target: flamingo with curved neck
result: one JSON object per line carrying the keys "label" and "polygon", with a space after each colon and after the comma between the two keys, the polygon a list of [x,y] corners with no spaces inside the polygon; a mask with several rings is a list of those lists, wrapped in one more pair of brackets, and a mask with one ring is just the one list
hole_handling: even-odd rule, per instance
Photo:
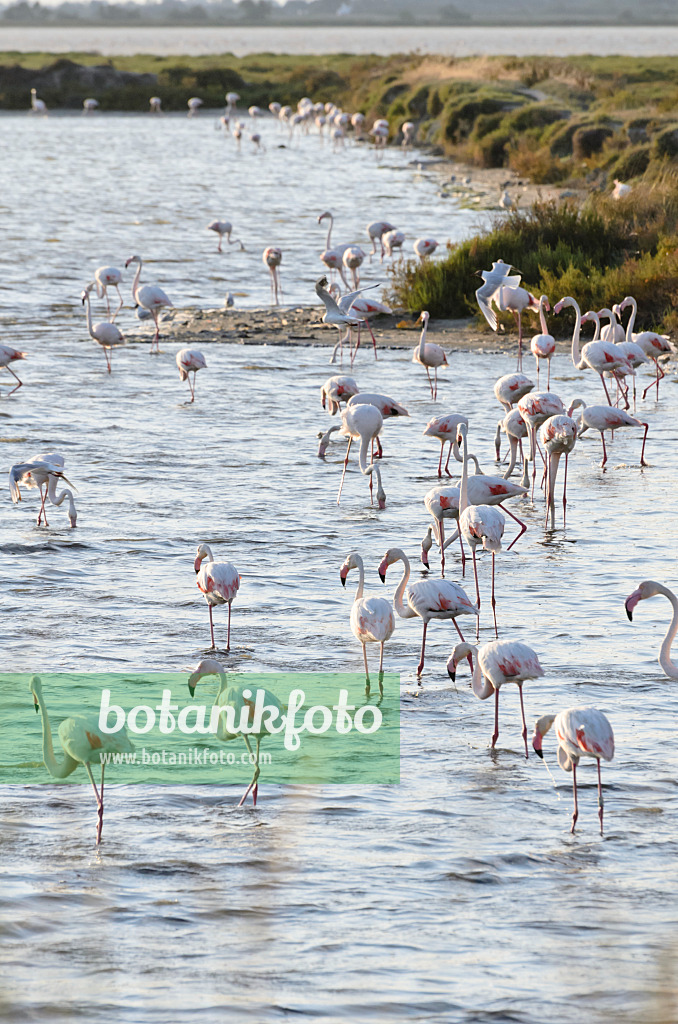
{"label": "flamingo with curved neck", "polygon": [[656,384],[657,392],[657,400],[659,393],[659,382],[665,375],[658,362],[658,356],[663,353],[667,353],[672,351],[668,336],[649,331],[641,332],[637,334],[633,333],[637,311],[637,301],[631,296],[626,296],[619,306],[620,314],[627,306],[631,306],[632,312],[626,330],[626,343],[631,341],[640,346],[641,350],[655,363],[656,371],[656,379],[643,391],[642,398],[644,399],[650,388]]}
{"label": "flamingo with curved neck", "polygon": [[539,314],[541,330],[541,334],[533,336],[530,344],[531,352],[535,356],[538,380],[537,385],[539,387],[540,359],[546,359],[548,368],[547,383],[547,390],[550,390],[550,372],[551,360],[555,350],[555,340],[548,331],[545,315],[545,309],[550,312],[550,304],[546,295],[542,294],[539,301]]}
{"label": "flamingo with curved neck", "polygon": [[349,437],[341,480],[336,503],[340,503],[341,495],[351,446],[354,439],[360,439],[359,464],[360,471],[364,475],[369,475],[371,498],[373,489],[372,478],[372,470],[368,471],[367,453],[369,445],[378,435],[381,431],[383,426],[383,416],[377,407],[369,404],[351,406],[347,405],[341,414],[342,420],[341,434]]}
{"label": "flamingo with curved neck", "polygon": [[90,293],[95,287],[95,282],[91,282],[83,291],[81,296],[83,304],[86,304],[86,310],[88,333],[102,348],[106,359],[108,373],[111,373],[111,358],[110,351],[112,347],[116,347],[125,343],[125,338],[117,326],[111,322],[101,322],[93,325],[91,312]]}
{"label": "flamingo with curved neck", "polygon": [[673,611],[672,618],[666,634],[662,643],[658,659],[660,665],[667,677],[678,680],[678,666],[672,660],[670,656],[672,643],[678,631],[678,599],[672,591],[660,583],[651,580],[642,582],[638,588],[626,600],[625,605],[627,616],[631,622],[633,618],[633,610],[640,601],[658,595],[664,596],[670,601]]}
{"label": "flamingo with curved neck", "polygon": [[126,269],[133,261],[138,264],[132,287],[132,294],[137,305],[149,311],[154,321],[156,330],[150,351],[152,354],[154,344],[156,353],[159,353],[159,325],[158,320],[160,309],[164,307],[171,307],[173,304],[164,291],[158,285],[146,285],[140,286],[140,277],[142,269],[142,260],[140,256],[134,255],[125,262]]}

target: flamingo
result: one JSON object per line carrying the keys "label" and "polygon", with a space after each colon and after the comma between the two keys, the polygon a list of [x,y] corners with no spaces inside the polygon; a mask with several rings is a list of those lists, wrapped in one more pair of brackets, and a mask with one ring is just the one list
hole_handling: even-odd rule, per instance
{"label": "flamingo", "polygon": [[345,268],[351,271],[354,289],[358,289],[360,279],[358,271],[364,260],[366,254],[360,246],[354,245],[349,245],[342,254],[342,262]]}
{"label": "flamingo", "polygon": [[670,655],[672,643],[678,629],[678,600],[673,592],[663,585],[655,581],[648,580],[641,583],[637,589],[626,599],[625,606],[628,619],[633,622],[633,610],[640,601],[659,595],[664,596],[670,601],[673,611],[672,619],[661,646],[658,661],[666,676],[672,679],[678,679],[678,667],[671,659]]}
{"label": "flamingo", "polygon": [[[635,394],[635,372],[631,358],[627,356],[626,350],[610,336],[614,333],[613,321],[616,325],[616,316],[612,309],[604,308],[596,312],[590,311],[582,317],[582,323],[592,320],[596,323],[596,332],[594,336],[594,341],[599,339],[612,347],[612,351],[619,357],[625,360],[625,363],[613,370],[606,370],[604,375],[613,377],[617,385],[618,392],[616,404],[619,405],[619,393],[620,389],[627,411],[630,407],[628,397],[628,385],[624,385],[623,378],[628,375],[633,375],[634,383],[634,396]],[[605,317],[609,318],[609,323],[605,326],[605,330],[601,329],[600,320]],[[607,341],[604,336],[606,332],[608,336]]]}
{"label": "flamingo", "polygon": [[508,414],[514,405],[518,403],[522,398],[534,389],[535,385],[528,377],[521,373],[513,373],[501,377],[495,382],[493,390],[498,402],[502,405]]}
{"label": "flamingo", "polygon": [[329,377],[321,387],[320,391],[322,408],[325,408],[327,403],[327,409],[330,415],[334,415],[339,411],[341,402],[347,403],[351,397],[358,394],[360,390],[355,380],[351,377],[343,375]]}
{"label": "flamingo", "polygon": [[280,249],[275,247],[267,247],[264,251],[262,257],[263,262],[269,269],[271,276],[271,288],[275,306],[279,304],[279,288],[280,290],[280,297],[282,297],[282,292],[279,279],[279,267],[282,261],[282,253]]}
{"label": "flamingo", "polygon": [[[505,527],[505,518],[499,510],[488,504],[470,504],[468,493],[468,475],[467,426],[461,423],[457,431],[463,443],[463,466],[459,497],[459,532],[467,541],[471,548],[476,588],[477,606],[480,610],[480,595],[477,569],[476,548],[479,544],[492,553],[492,578],[491,601],[496,636],[498,636],[496,616],[495,583],[495,555],[501,548],[501,540]],[[476,621],[477,636],[479,629],[479,617]]]}
{"label": "flamingo", "polygon": [[495,311],[492,307],[492,303],[500,286],[516,287],[520,285],[521,278],[520,274],[511,275],[512,265],[506,263],[501,259],[493,262],[491,271],[478,271],[477,274],[483,278],[483,284],[477,289],[475,293],[480,309],[492,330],[496,332],[498,328],[498,323]]}
{"label": "flamingo", "polygon": [[467,655],[475,655],[476,660],[471,683],[474,694],[482,701],[495,694],[495,722],[491,745],[494,749],[499,735],[499,690],[505,683],[517,683],[519,690],[523,730],[522,735],[525,747],[525,755],[528,759],[527,733],[522,688],[525,680],[540,678],[544,673],[536,653],[532,648],[522,642],[512,641],[495,641],[484,644],[479,650],[473,645],[467,643],[457,644],[446,665],[451,679],[455,681],[457,664]]}
{"label": "flamingo", "polygon": [[449,442],[448,454],[445,466],[445,472],[449,477],[453,476],[449,471],[449,462],[452,452],[457,461],[461,461],[457,443],[457,428],[460,423],[468,424],[468,418],[460,414],[451,413],[443,416],[433,418],[427,424],[423,432],[423,436],[429,436],[437,438],[441,443],[441,448],[437,476],[442,479],[442,460],[445,443]]}
{"label": "flamingo", "polygon": [[237,104],[240,99],[240,95],[233,91],[230,91],[224,95],[227,107],[227,112],[229,116],[232,116],[235,112]]}
{"label": "flamingo", "polygon": [[506,284],[500,284],[493,296],[495,303],[500,311],[512,313],[517,323],[519,337],[517,370],[522,372],[522,315],[525,310],[538,309],[539,303],[535,296],[526,289],[520,286],[510,286]]}
{"label": "flamingo", "polygon": [[530,443],[530,449],[527,461],[532,462],[533,467],[532,480],[532,494],[534,498],[534,486],[536,474],[536,451],[537,447],[536,430],[551,416],[565,414],[565,408],[560,398],[552,392],[531,392],[526,395],[517,403],[517,407],[528,428]]}
{"label": "flamingo", "polygon": [[99,103],[96,99],[92,98],[86,98],[83,102],[83,115],[88,115],[93,113],[99,108]]}
{"label": "flamingo", "polygon": [[620,346],[625,340],[625,331],[618,318],[619,309],[619,305],[614,305],[611,310],[606,308],[598,311],[598,316],[601,317],[605,316],[609,318],[609,323],[601,328],[600,338],[604,341],[610,341]]}
{"label": "flamingo", "polygon": [[204,104],[201,98],[196,97],[192,97],[187,101],[188,111],[188,117],[190,118],[195,116],[198,114],[200,107]]}
{"label": "flamingo", "polygon": [[379,262],[383,262],[384,252],[385,252],[383,240],[383,236],[387,233],[397,230],[394,225],[386,221],[375,221],[368,224],[366,228],[366,232],[372,244],[372,248],[369,254],[370,261],[376,253],[376,249],[377,241],[379,241],[381,253]]}
{"label": "flamingo", "polygon": [[401,124],[402,140],[402,145],[403,149],[409,149],[414,143],[416,135],[416,125],[412,122],[408,121]]}
{"label": "flamingo", "polygon": [[[351,446],[354,439],[360,439],[359,466],[361,473],[368,475],[367,455],[368,447],[381,431],[383,426],[383,416],[377,407],[370,404],[365,405],[347,406],[342,412],[342,425],[340,429],[341,435],[349,437],[341,480],[336,502],[339,505]],[[372,476],[370,470],[370,493],[372,497],[373,484]],[[385,502],[379,499],[379,508],[385,508]],[[381,486],[380,472],[376,473]]]}
{"label": "flamingo", "polygon": [[395,619],[393,606],[387,599],[376,597],[364,597],[364,565],[362,557],[355,552],[351,552],[345,560],[340,570],[341,584],[345,587],[348,574],[351,569],[357,568],[359,572],[359,580],[351,611],[350,620],[351,628],[357,640],[362,644],[366,681],[366,690],[369,695],[370,681],[366,649],[367,642],[375,642],[380,644],[379,681],[380,692],[383,690],[383,670],[384,644],[393,634],[395,627]]}
{"label": "flamingo", "polygon": [[90,299],[90,291],[95,288],[95,283],[93,282],[86,286],[81,295],[82,305],[86,303],[87,325],[89,334],[101,347],[105,356],[108,373],[111,373],[111,348],[125,344],[125,338],[117,326],[111,322],[100,322],[94,325],[92,321]]}
{"label": "flamingo", "polygon": [[561,414],[552,416],[543,422],[540,430],[541,442],[549,456],[547,471],[548,478],[546,524],[548,525],[549,511],[551,519],[551,530],[555,529],[555,486],[558,467],[561,456],[565,454],[565,468],[563,498],[563,524],[565,526],[567,469],[569,455],[573,449],[577,438],[577,423],[568,415]]}
{"label": "flamingo", "polygon": [[388,258],[392,258],[396,249],[402,250],[406,235],[402,231],[394,229],[385,233],[381,239],[385,254]]}
{"label": "flamingo", "polygon": [[[427,330],[430,316],[428,311],[423,311],[420,316],[423,326],[419,344],[413,349],[412,362],[425,366],[433,400],[437,400],[437,389],[438,381],[437,374],[439,365],[448,365],[444,349],[440,346],[426,341]],[[429,368],[434,368],[434,377],[435,385],[431,380]]]}
{"label": "flamingo", "polygon": [[603,836],[603,812],[604,806],[601,781],[601,759],[612,761],[614,754],[614,737],[611,725],[604,713],[592,707],[577,706],[565,710],[556,715],[550,714],[543,716],[536,721],[532,744],[539,757],[543,759],[542,742],[544,736],[554,725],[558,743],[558,763],[565,772],[572,771],[573,779],[574,810],[572,817],[571,832],[573,835],[578,814],[576,769],[582,756],[589,756],[596,759],[598,776],[598,800],[600,827],[600,832]]}
{"label": "flamingo", "polygon": [[140,286],[139,282],[142,268],[142,260],[140,256],[134,254],[125,263],[126,268],[133,262],[139,264],[132,285],[132,294],[136,304],[150,311],[155,324],[155,334],[150,350],[152,354],[154,344],[156,347],[156,352],[159,353],[159,328],[158,317],[161,308],[174,306],[164,291],[158,285],[146,285]]}
{"label": "flamingo", "polygon": [[346,288],[348,288],[348,282],[344,274],[344,267],[342,261],[343,254],[349,246],[349,243],[333,247],[331,243],[331,237],[334,219],[331,211],[326,211],[317,216],[317,223],[321,224],[324,219],[329,219],[329,224],[326,242],[326,248],[324,252],[320,254],[320,259],[330,271],[337,271],[339,274]]}
{"label": "flamingo", "polygon": [[153,114],[162,114],[162,101],[160,97],[154,96],[150,98],[149,103],[150,108],[149,112]]}
{"label": "flamingo", "polygon": [[9,362],[26,359],[27,353],[17,350],[10,346],[0,344],[0,368],[7,368],[10,373],[18,383],[7,394],[7,398],[21,387],[23,383],[15,372],[9,365]]}
{"label": "flamingo", "polygon": [[[628,305],[633,310],[627,325],[625,348],[631,341],[639,346],[645,355],[654,361],[656,369],[656,378],[657,400],[659,391],[659,382],[665,375],[658,362],[658,355],[672,352],[672,347],[668,336],[649,331],[645,331],[638,334],[633,333],[637,311],[637,301],[631,296],[626,296],[619,306],[620,314]],[[642,398],[644,399],[647,393],[655,382],[643,390]]]}
{"label": "flamingo", "polygon": [[354,130],[355,138],[358,139],[362,138],[365,120],[365,116],[362,112],[358,111],[351,116],[351,124]]}
{"label": "flamingo", "polygon": [[541,329],[541,333],[532,337],[530,346],[532,353],[535,357],[538,377],[537,386],[539,386],[539,371],[540,359],[546,359],[548,368],[547,385],[547,392],[550,387],[550,370],[551,360],[555,351],[555,340],[548,332],[544,310],[550,311],[550,305],[546,295],[541,295],[539,302],[539,314]]}
{"label": "flamingo", "polygon": [[[104,266],[96,269],[94,274],[97,296],[99,298],[105,298],[107,307],[107,313],[111,321],[114,322],[116,317],[123,305],[123,300],[119,286],[122,280],[122,272],[117,268],[109,266]],[[107,291],[109,287],[115,287],[119,297],[119,304],[113,316],[111,316],[109,299]]]}
{"label": "flamingo", "polygon": [[[458,521],[459,515],[459,488],[455,486],[438,486],[430,490],[424,497],[424,504],[427,510],[434,520],[435,538],[440,548],[441,556],[441,577],[444,578],[445,566],[445,551],[447,546],[460,535],[458,530],[446,541],[444,534],[444,519],[453,519]],[[421,562],[429,569],[428,553],[432,545],[430,541],[430,533],[431,527],[429,526],[421,545]]]}
{"label": "flamingo", "polygon": [[42,116],[47,116],[48,111],[45,102],[37,97],[37,92],[35,88],[30,89],[31,95],[31,109],[30,113]]}
{"label": "flamingo", "polygon": [[[42,717],[42,750],[45,766],[52,777],[63,779],[72,774],[81,763],[85,767],[96,796],[98,814],[96,845],[100,845],[103,825],[104,805],[104,754],[133,754],[134,748],[123,726],[113,732],[103,732],[100,727],[98,715],[78,715],[64,719],[59,725],[58,734],[64,757],[60,761],[54,754],[51,729],[42,689],[42,680],[35,674],[31,679],[29,687],[33,697],[35,709]],[[91,767],[92,762],[101,763],[101,782],[98,790]]]}
{"label": "flamingo", "polygon": [[[249,686],[228,685],[226,673],[222,664],[217,659],[202,659],[193,673],[189,677],[188,683],[189,693],[193,697],[198,682],[207,675],[218,675],[221,684],[213,704],[221,708],[216,735],[219,740],[226,742],[241,736],[255,765],[254,776],[238,805],[242,807],[251,791],[253,804],[256,808],[258,790],[258,780],[260,776],[260,741],[271,733],[266,727],[262,715],[262,729],[256,733],[240,731],[244,709],[248,708],[247,720],[248,726],[252,729],[255,706],[251,699],[252,693]],[[264,706],[268,711],[269,723],[283,714],[283,706],[276,696],[268,689],[258,686],[257,693],[262,693],[264,698]],[[252,750],[249,738],[253,734],[256,742],[256,754]]]}
{"label": "flamingo", "polygon": [[216,563],[210,547],[205,542],[198,545],[194,568],[197,575],[196,584],[203,594],[208,605],[211,636],[211,649],[215,649],[212,609],[213,605],[228,604],[228,624],[226,652],[230,651],[231,606],[240,586],[240,577],[234,565],[230,562]]}
{"label": "flamingo", "polygon": [[395,593],[393,603],[397,614],[403,618],[421,617],[423,624],[423,628],[420,660],[417,669],[417,676],[421,676],[424,666],[426,636],[428,624],[431,619],[451,619],[463,643],[464,637],[456,621],[457,617],[464,614],[479,615],[479,610],[471,602],[462,587],[447,580],[420,580],[407,587],[410,571],[410,562],[402,549],[394,547],[388,549],[381,562],[378,571],[381,579],[384,583],[388,567],[401,560],[404,565],[404,572]]}
{"label": "flamingo", "polygon": [[427,259],[431,256],[438,246],[439,243],[434,239],[430,237],[421,237],[416,239],[413,245],[414,254],[419,257],[422,263],[425,263]]}
{"label": "flamingo", "polygon": [[593,341],[583,346],[580,354],[579,343],[581,324],[587,320],[597,321],[597,314],[590,310],[583,318],[580,308],[575,299],[570,296],[566,296],[559,301],[554,308],[554,314],[559,314],[564,307],[572,307],[575,311],[575,325],[572,340],[571,356],[573,364],[579,369],[585,369],[589,367],[599,374],[609,405],[612,404],[605,382],[603,374],[607,371],[613,371],[622,366],[631,375],[636,374],[629,361],[616,347],[612,342],[597,341],[598,330]]}
{"label": "flamingo", "polygon": [[589,406],[581,399],[575,399],[570,407],[569,416],[577,406],[582,408],[579,418],[580,422],[579,437],[588,429],[594,429],[600,431],[603,450],[603,459],[599,467],[604,468],[607,461],[607,455],[604,438],[604,431],[608,430],[613,431],[626,427],[645,427],[640,460],[640,464],[643,468],[648,465],[644,459],[644,454],[649,424],[638,420],[623,410],[614,407],[598,406]]}
{"label": "flamingo", "polygon": [[[500,457],[500,434],[503,429],[506,434],[509,442],[510,456],[509,464],[506,471],[503,475],[505,480],[510,478],[516,465],[518,449],[524,439],[528,437],[528,426],[522,416],[520,410],[516,408],[511,410],[497,426],[497,434],[495,438],[495,443],[498,462]],[[524,466],[525,474],[521,482],[528,491],[529,488],[529,478],[527,471],[528,461],[524,459]]]}
{"label": "flamingo", "polygon": [[[323,276],[316,280],[315,291],[324,304],[326,311],[321,321],[337,328],[339,332],[339,340],[334,350],[330,362],[334,361],[337,345],[340,350],[340,359],[343,363],[343,342],[344,338],[343,329],[347,327],[357,326],[367,322],[356,316],[350,316],[348,309],[343,309],[335,300],[327,289],[327,278]],[[351,298],[360,294],[355,292],[343,297],[346,299]],[[351,352],[351,365],[353,362],[353,352]],[[376,340],[375,342],[375,356],[376,354]]]}
{"label": "flamingo", "polygon": [[[191,393],[191,398],[190,402],[193,403],[195,398],[195,387],[197,371],[202,368],[206,368],[206,363],[205,358],[201,352],[195,349],[184,348],[177,352],[176,361],[180,376],[181,381],[188,380]],[[192,385],[189,375],[192,371],[194,375]]]}
{"label": "flamingo", "polygon": [[69,500],[69,518],[72,529],[76,527],[77,517],[72,491],[65,489],[58,496],[56,492],[57,479],[62,479],[72,487],[74,486],[63,473],[65,459],[58,452],[37,455],[26,463],[13,465],[9,472],[9,485],[10,495],[14,504],[22,501],[20,483],[30,489],[36,487],[40,490],[41,504],[36,525],[40,525],[43,518],[45,526],[49,526],[46,516],[45,502],[48,497],[52,504],[60,506],[65,498]]}
{"label": "flamingo", "polygon": [[240,247],[240,251],[244,251],[245,247],[240,239],[231,239],[231,234],[233,229],[231,223],[227,221],[222,221],[216,220],[207,225],[207,230],[211,230],[219,235],[217,251],[222,253],[222,244],[224,236],[229,245],[238,243]]}
{"label": "flamingo", "polygon": [[[362,317],[372,339],[375,361],[378,359],[376,339],[368,319],[378,315],[389,315],[393,312],[388,306],[362,294],[378,286],[371,285],[356,291],[350,292],[343,296],[340,295],[340,290],[336,284],[331,284],[328,289],[342,311]],[[352,364],[360,346],[361,336],[361,324],[358,324],[358,336],[356,344],[351,353]]]}
{"label": "flamingo", "polygon": [[378,408],[383,418],[409,417],[409,413],[407,409],[389,396],[380,393],[372,392],[360,392],[350,397],[347,402],[347,407],[351,408],[358,405],[366,404],[370,404]]}

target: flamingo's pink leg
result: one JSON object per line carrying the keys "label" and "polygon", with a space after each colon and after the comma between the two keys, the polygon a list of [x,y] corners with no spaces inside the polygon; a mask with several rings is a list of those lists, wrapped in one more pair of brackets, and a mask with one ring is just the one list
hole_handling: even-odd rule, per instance
{"label": "flamingo's pink leg", "polygon": [[435,387],[434,400],[437,400],[438,378],[437,380],[437,365],[434,369],[434,375]]}
{"label": "flamingo's pink leg", "polygon": [[491,747],[494,748],[496,744],[499,734],[499,686],[495,690],[495,713],[494,732],[492,738]]}
{"label": "flamingo's pink leg", "polygon": [[574,808],[572,817],[571,834],[573,834],[575,829],[575,825],[578,818],[578,805],[577,794],[576,771],[576,766],[573,762],[572,766],[573,782]]}
{"label": "flamingo's pink leg", "polygon": [[597,760],[598,784],[598,803],[599,809],[600,831],[601,837],[603,834],[603,816],[604,804],[602,791],[601,774],[601,763],[599,757]]}
{"label": "flamingo's pink leg", "polygon": [[377,346],[376,339],[372,330],[371,326],[367,320],[366,324],[372,339],[374,351],[375,361],[378,361],[377,350]]}
{"label": "flamingo's pink leg", "polygon": [[648,423],[644,423],[643,425],[645,428],[641,453],[641,457],[640,462],[641,466],[648,466],[644,459],[644,455],[645,447],[649,425]]}
{"label": "flamingo's pink leg", "polygon": [[527,742],[527,728],[525,716],[523,697],[522,683],[519,683],[518,686],[520,698],[521,712],[523,727],[522,734],[524,742],[526,759],[529,758]]}
{"label": "flamingo's pink leg", "polygon": [[[450,441],[449,444],[448,454],[445,466],[445,471],[450,478],[452,475],[449,470],[449,463],[452,452],[453,446],[453,441]],[[441,450],[441,458],[442,456],[442,448]],[[444,441],[443,444],[444,447]]]}
{"label": "flamingo's pink leg", "polygon": [[550,391],[550,375],[551,357],[548,357],[547,362],[548,369],[547,380],[547,391]]}
{"label": "flamingo's pink leg", "polygon": [[569,456],[566,452],[565,459],[564,479],[563,502],[563,525],[565,528],[566,522],[566,490],[567,478],[568,460]]}
{"label": "flamingo's pink leg", "polygon": [[491,596],[491,605],[492,607],[496,639],[498,639],[498,633],[496,615],[495,585],[495,552],[492,552],[492,573]]}
{"label": "flamingo's pink leg", "polygon": [[439,540],[441,552],[441,577],[444,578],[445,564],[444,534],[444,522],[442,517],[438,523]]}
{"label": "flamingo's pink leg", "polygon": [[462,576],[465,577],[465,568],[466,558],[463,543],[461,530],[459,530],[459,537],[461,553],[462,561]]}
{"label": "flamingo's pink leg", "polygon": [[15,372],[8,365],[6,368],[18,382],[16,386],[12,390],[8,392],[7,397],[11,395],[21,387],[23,382],[19,378]]}
{"label": "flamingo's pink leg", "polygon": [[232,606],[230,600],[228,603],[228,615],[227,638],[227,645],[226,650],[230,652],[230,642],[231,620],[231,608]]}
{"label": "flamingo's pink leg", "polygon": [[337,498],[337,504],[339,504],[343,487],[344,479],[345,475],[351,446],[352,442],[352,437],[349,436],[343,470],[341,479],[340,486]]}
{"label": "flamingo's pink leg", "polygon": [[425,647],[426,635],[427,627],[427,623],[425,620],[423,623],[423,630],[421,651],[420,660],[419,664],[417,668],[417,676],[420,676],[422,674],[424,665]]}
{"label": "flamingo's pink leg", "polygon": [[507,549],[507,550],[511,550],[511,549],[522,535],[527,529],[526,524],[516,516],[501,502],[498,506],[507,514],[519,524],[521,528],[518,534],[511,543]]}
{"label": "flamingo's pink leg", "polygon": [[608,405],[612,406],[612,404],[608,391],[604,378],[602,374],[599,374],[600,378],[603,385],[608,403]]}
{"label": "flamingo's pink leg", "polygon": [[[479,610],[481,606],[476,556],[476,545],[471,544],[472,556],[475,579],[476,586],[477,606]],[[479,640],[479,622],[480,616],[478,615],[476,622],[476,640]]]}
{"label": "flamingo's pink leg", "polygon": [[360,344],[361,336],[361,331],[360,324],[358,324],[358,336],[356,345],[354,350],[352,347],[352,327],[349,327],[349,334],[351,349],[351,359],[350,364],[352,368],[352,366]]}
{"label": "flamingo's pink leg", "polygon": [[441,446],[439,462],[438,473],[438,478],[442,478],[442,460],[444,448],[445,440],[441,441]]}
{"label": "flamingo's pink leg", "polygon": [[105,357],[107,366],[107,370],[110,375],[111,371],[111,361],[110,350],[104,348],[103,350]]}
{"label": "flamingo's pink leg", "polygon": [[607,456],[606,449],[603,432],[601,430],[601,437],[603,449],[603,459],[600,465],[601,468],[604,468],[607,461]]}
{"label": "flamingo's pink leg", "polygon": [[428,366],[425,366],[429,383],[432,398],[434,397],[433,384],[430,377],[430,374]]}

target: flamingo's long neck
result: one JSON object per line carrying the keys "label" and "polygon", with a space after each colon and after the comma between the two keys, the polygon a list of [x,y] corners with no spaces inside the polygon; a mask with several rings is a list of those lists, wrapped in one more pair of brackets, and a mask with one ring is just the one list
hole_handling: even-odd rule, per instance
{"label": "flamingo's long neck", "polygon": [[592,341],[597,341],[600,337],[600,319],[597,313],[593,311],[590,311],[589,318],[592,319],[595,325],[595,331],[593,336]]}
{"label": "flamingo's long neck", "polygon": [[362,599],[364,588],[364,564],[362,559],[360,556],[356,556],[355,560],[359,573],[359,580],[357,589],[354,598],[354,602]]}
{"label": "flamingo's long neck", "polygon": [[73,493],[70,489],[66,488],[58,495],[56,490],[57,486],[57,479],[54,475],[50,474],[48,478],[48,496],[51,503],[57,507],[61,505],[66,498],[69,502],[69,512],[71,516],[75,515],[75,510]]}
{"label": "flamingo's long neck", "polygon": [[428,324],[428,317],[424,323],[420,340],[419,347],[419,356],[421,361],[425,363],[426,353],[426,339]]}
{"label": "flamingo's long neck", "polygon": [[463,445],[463,465],[460,489],[459,510],[459,516],[468,506],[468,463],[467,440],[466,429],[461,430]]}
{"label": "flamingo's long neck", "polygon": [[141,259],[138,259],[138,265],[136,273],[133,281],[132,288],[132,294],[136,302],[137,300],[137,295],[142,267],[142,263]]}
{"label": "flamingo's long neck", "polygon": [[54,753],[50,724],[40,684],[35,682],[35,693],[38,699],[42,720],[43,746],[43,756],[45,765],[52,776],[56,778],[64,778],[70,775],[77,767],[79,762],[65,753],[62,761],[58,761]]}
{"label": "flamingo's long neck", "polygon": [[368,463],[367,458],[369,445],[374,436],[366,432],[360,434],[361,438],[359,454],[359,466],[362,473],[366,474]]}
{"label": "flamingo's long neck", "polygon": [[92,320],[91,311],[90,296],[88,291],[85,292],[86,311],[88,331],[91,337],[96,340],[93,330],[93,324]]}
{"label": "flamingo's long neck", "polygon": [[329,226],[327,236],[326,245],[326,249],[329,250],[331,249],[331,236],[333,225],[333,218],[332,214],[329,214]]}
{"label": "flamingo's long neck", "polygon": [[394,606],[398,615],[405,618],[413,617],[416,615],[409,606],[404,598],[405,591],[410,574],[410,564],[408,558],[402,550],[398,549],[394,552],[398,555],[398,560],[402,560],[404,564],[404,570],[403,575],[394,595]]}
{"label": "flamingo's long neck", "polygon": [[548,329],[545,317],[545,312],[544,307],[547,300],[546,296],[542,295],[540,299],[539,308],[539,314],[542,333],[544,335],[548,335]]}
{"label": "flamingo's long neck", "polygon": [[547,507],[550,511],[551,529],[555,529],[555,490],[556,480],[559,463],[562,454],[558,452],[552,452],[549,456],[549,464],[548,468],[549,486],[548,504]]}
{"label": "flamingo's long neck", "polygon": [[631,306],[631,313],[627,325],[625,338],[626,342],[633,342],[633,330],[635,323],[637,312],[637,301],[632,297],[630,297],[629,305]]}
{"label": "flamingo's long neck", "polygon": [[659,662],[666,675],[673,679],[678,679],[678,666],[671,659],[670,655],[672,643],[678,631],[678,599],[669,589],[662,586],[658,588],[658,592],[662,594],[668,598],[673,608],[673,616],[660,650],[659,658]]}
{"label": "flamingo's long neck", "polygon": [[579,344],[581,328],[581,311],[579,306],[573,298],[570,304],[575,311],[575,325],[572,339],[571,356],[573,364],[577,366],[580,361],[580,353]]}

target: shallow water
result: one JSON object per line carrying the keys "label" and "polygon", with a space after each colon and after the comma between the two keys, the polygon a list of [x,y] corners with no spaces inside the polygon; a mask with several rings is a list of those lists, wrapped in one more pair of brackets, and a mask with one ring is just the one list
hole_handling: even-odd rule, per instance
{"label": "shallow water", "polygon": [[[279,787],[263,779],[257,809],[236,809],[239,791],[220,787],[109,787],[102,851],[94,852],[94,807],[88,786],[2,787],[3,954],[0,1017],[13,1022],[276,1021],[292,1015],[323,1021],[419,1022],[669,1020],[675,970],[676,753],[672,720],[673,688],[655,662],[670,608],[660,600],[641,604],[628,624],[622,601],[646,577],[674,584],[677,389],[673,372],[662,385],[661,401],[641,407],[651,423],[646,470],[639,469],[640,430],[617,433],[603,474],[599,438],[582,438],[569,462],[567,528],[543,533],[543,500],[513,502],[529,531],[496,565],[500,636],[524,640],[538,652],[546,677],[524,686],[528,720],[573,704],[594,704],[610,716],[617,742],[615,761],[606,767],[606,836],[598,836],[594,766],[581,766],[579,832],[570,837],[571,780],[557,767],[553,737],[544,740],[548,766],[521,754],[518,694],[502,693],[499,749],[489,752],[493,708],[472,696],[465,666],[452,686],[444,667],[457,635],[449,622],[431,624],[422,687],[414,679],[421,633],[417,620],[399,620],[385,659],[402,681],[402,782],[394,787]],[[27,350],[23,389],[0,405],[4,470],[40,451],[61,450],[78,493],[79,527],[71,532],[63,508],[50,509],[50,529],[37,528],[35,491],[14,507],[3,489],[0,559],[6,668],[18,670],[187,670],[208,647],[207,609],[195,586],[193,560],[198,540],[236,564],[244,580],[234,607],[232,668],[361,671],[362,655],[348,625],[353,589],[340,587],[339,567],[353,545],[366,559],[368,592],[392,594],[400,574],[394,566],[383,589],[375,570],[388,545],[403,545],[419,579],[418,547],[428,519],[421,498],[436,481],[438,445],[420,437],[428,417],[456,409],[471,419],[471,446],[492,473],[496,377],[514,369],[514,359],[488,353],[452,354],[434,405],[422,370],[405,351],[361,352],[353,372],[363,390],[382,390],[407,404],[411,419],[385,425],[383,470],[387,508],[370,507],[366,482],[352,461],[340,507],[335,502],[345,445],[333,441],[325,462],[316,459],[317,431],[329,423],[318,402],[318,387],[331,373],[326,349],[206,345],[195,405],[187,405],[170,344],[154,359],[135,341],[113,355],[113,374],[86,335],[78,294],[89,270],[139,249],[159,260],[148,269],[177,303],[211,304],[227,273],[242,274],[252,306],[267,296],[257,250],[275,240],[255,226],[254,198],[243,188],[217,191],[218,175],[245,173],[209,122],[8,118],[1,125],[15,132],[10,182],[3,182],[2,339]],[[259,205],[274,208],[279,244],[298,253],[298,272],[285,260],[287,293],[304,300],[317,270],[316,208],[331,205],[348,233],[381,213],[367,208],[384,190],[409,217],[449,216],[430,182],[351,150],[353,178],[314,176],[301,193],[295,175],[314,139],[293,150],[270,152],[255,163],[264,182]],[[253,233],[240,267],[235,250],[218,260],[206,224],[220,195],[239,203],[238,221]],[[599,403],[601,386],[559,356],[553,362],[553,390]],[[175,179],[161,183],[151,160],[175,132]],[[481,558],[482,640],[491,640],[488,559]],[[226,639],[224,609],[214,613],[218,644]],[[448,576],[461,583],[457,554],[451,553]],[[35,727],[29,694],[24,712]]]}

